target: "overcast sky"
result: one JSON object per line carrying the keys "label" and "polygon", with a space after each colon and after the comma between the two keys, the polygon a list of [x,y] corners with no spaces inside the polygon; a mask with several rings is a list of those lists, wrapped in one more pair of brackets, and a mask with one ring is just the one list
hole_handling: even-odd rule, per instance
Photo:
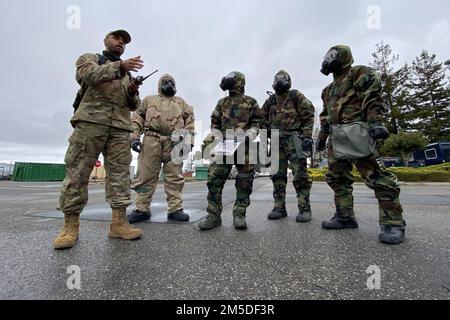
{"label": "overcast sky", "polygon": [[[129,31],[133,39],[123,57],[141,55],[145,62],[144,74],[160,69],[159,77],[166,72],[172,74],[177,81],[179,95],[194,107],[196,119],[203,122],[203,131],[208,129],[210,115],[217,102],[224,94],[218,86],[221,77],[233,70],[243,71],[247,79],[246,93],[256,98],[261,106],[267,96],[265,91],[270,90],[274,74],[282,68],[290,72],[295,88],[301,90],[314,104],[318,113],[321,108],[320,91],[332,80],[319,72],[322,59],[327,50],[335,44],[348,44],[352,48],[356,64],[369,64],[376,43],[385,40],[400,57],[399,65],[410,61],[424,49],[436,54],[439,60],[444,61],[450,58],[450,2],[446,0],[413,1],[409,0],[380,0],[314,1],[208,0],[164,1],[83,1],[45,0],[11,1],[1,0],[0,23],[1,54],[0,103],[0,161],[63,162],[68,138],[72,130],[69,121],[72,114],[72,103],[78,86],[74,79],[76,58],[86,52],[98,53],[103,49],[103,38],[108,31],[122,28]],[[80,9],[80,29],[67,28],[72,16],[67,10],[73,4]],[[140,97],[156,93],[158,76],[146,81]],[[377,12],[373,10],[373,5],[378,6],[381,18],[378,29]]]}

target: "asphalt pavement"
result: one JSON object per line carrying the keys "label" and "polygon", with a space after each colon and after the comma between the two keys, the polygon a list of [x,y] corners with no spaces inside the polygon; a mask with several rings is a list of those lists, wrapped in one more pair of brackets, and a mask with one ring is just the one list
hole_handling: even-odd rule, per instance
{"label": "asphalt pavement", "polygon": [[288,189],[288,218],[278,221],[267,221],[267,215],[272,208],[272,187],[269,178],[255,179],[252,203],[248,211],[248,231],[238,231],[233,228],[231,215],[235,195],[233,181],[228,182],[224,191],[223,227],[207,232],[199,232],[197,224],[205,215],[207,189],[204,182],[186,183],[184,196],[186,212],[192,215],[191,223],[167,223],[164,187],[159,184],[152,207],[152,221],[138,225],[146,232],[143,239],[131,242],[108,239],[110,211],[104,200],[104,184],[91,185],[89,204],[82,216],[79,241],[72,250],[54,251],[51,243],[63,224],[62,215],[57,209],[60,183],[34,183],[0,182],[0,299],[201,299],[295,299],[450,299],[450,184],[403,184],[401,198],[408,224],[405,243],[398,246],[389,246],[378,243],[379,226],[377,202],[372,192],[362,184],[355,184],[355,206],[360,229],[348,231],[328,231],[321,229],[320,222],[331,217],[334,211],[331,189],[324,183],[315,183],[312,192],[313,222],[306,224],[295,223],[296,201],[292,184]]}

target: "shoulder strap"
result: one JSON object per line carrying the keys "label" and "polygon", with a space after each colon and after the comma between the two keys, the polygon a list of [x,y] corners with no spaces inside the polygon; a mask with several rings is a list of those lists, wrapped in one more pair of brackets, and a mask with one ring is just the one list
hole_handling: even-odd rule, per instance
{"label": "shoulder strap", "polygon": [[98,59],[98,63],[99,65],[103,65],[106,64],[107,60],[107,58],[101,54],[97,54]]}
{"label": "shoulder strap", "polygon": [[269,98],[268,99],[268,104],[269,108],[273,106],[274,104],[275,106],[277,102],[276,101],[276,94],[271,94]]}
{"label": "shoulder strap", "polygon": [[273,93],[272,93],[268,99],[267,102],[267,113],[266,118],[267,116],[268,120],[270,124],[272,121],[272,117],[276,112],[277,99],[277,95]]}
{"label": "shoulder strap", "polygon": [[[86,92],[88,88],[88,86],[85,82],[81,81],[80,86],[80,88],[77,93],[75,100],[73,104],[74,111],[75,113],[78,109]],[[98,63],[99,65],[103,65],[106,64],[107,60],[107,58],[101,54],[96,54],[98,59]]]}
{"label": "shoulder strap", "polygon": [[299,99],[298,95],[299,91],[297,90],[292,90],[289,92],[289,96],[291,100],[294,104],[296,108],[298,107]]}

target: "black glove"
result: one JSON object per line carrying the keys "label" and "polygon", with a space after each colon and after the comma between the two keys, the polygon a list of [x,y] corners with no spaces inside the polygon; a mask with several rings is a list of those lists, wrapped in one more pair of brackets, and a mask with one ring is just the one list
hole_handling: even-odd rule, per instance
{"label": "black glove", "polygon": [[374,140],[385,140],[388,138],[389,134],[388,130],[386,128],[383,124],[379,123],[375,123],[369,127],[369,136]]}
{"label": "black glove", "polygon": [[326,146],[327,138],[320,138],[322,139],[318,139],[316,143],[316,151],[320,152],[325,150],[326,148]]}
{"label": "black glove", "polygon": [[142,153],[141,152],[142,145],[139,139],[134,139],[136,140],[132,140],[131,145],[132,150],[138,153]]}
{"label": "black glove", "polygon": [[305,138],[304,137],[302,146],[304,151],[308,151],[312,152],[313,142],[314,141],[310,138]]}

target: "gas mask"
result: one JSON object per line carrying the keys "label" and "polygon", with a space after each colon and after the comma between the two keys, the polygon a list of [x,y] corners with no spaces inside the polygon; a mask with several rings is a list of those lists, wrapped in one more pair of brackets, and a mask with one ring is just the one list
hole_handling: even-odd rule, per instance
{"label": "gas mask", "polygon": [[220,85],[220,88],[224,91],[226,91],[234,89],[236,84],[236,73],[233,72],[222,78]]}
{"label": "gas mask", "polygon": [[291,86],[291,80],[289,75],[285,72],[280,72],[274,77],[273,88],[278,96],[282,95],[286,93],[290,90]]}
{"label": "gas mask", "polygon": [[321,73],[322,73],[327,76],[331,73],[334,73],[340,71],[342,67],[342,63],[339,59],[339,51],[335,48],[331,48],[327,53],[324,58],[322,65]]}
{"label": "gas mask", "polygon": [[175,84],[172,80],[168,79],[165,80],[164,79],[161,85],[161,92],[166,96],[171,97],[175,96],[176,92],[177,92]]}

